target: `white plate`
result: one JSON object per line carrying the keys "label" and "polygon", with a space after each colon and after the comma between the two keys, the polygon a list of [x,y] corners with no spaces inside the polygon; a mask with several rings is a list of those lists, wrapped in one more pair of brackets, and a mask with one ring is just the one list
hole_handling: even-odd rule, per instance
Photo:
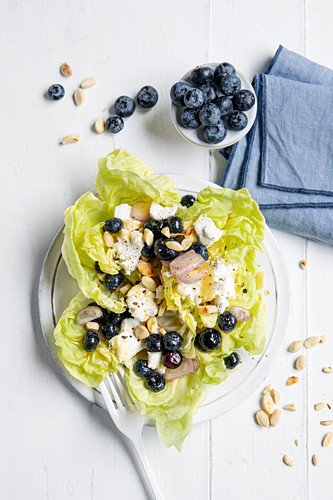
{"label": "white plate", "polygon": [[[207,386],[207,397],[194,419],[196,424],[220,415],[234,408],[253,392],[265,379],[271,370],[284,342],[289,319],[290,296],[289,283],[285,262],[274,237],[266,225],[266,234],[263,244],[264,254],[258,256],[260,268],[265,274],[265,288],[271,292],[269,296],[263,295],[266,305],[267,340],[265,351],[259,356],[250,356],[241,348],[240,353],[242,362],[238,367],[229,373],[228,379],[218,386]],[[70,383],[80,394],[91,402],[100,406],[104,405],[98,389],[89,387],[72,377],[59,359],[53,333],[55,325],[73,296],[79,291],[75,280],[69,275],[61,253],[61,248],[63,240],[62,227],[51,244],[45,259],[40,277],[39,290],[39,311],[42,330],[47,343],[61,371]],[[208,186],[221,187],[203,179],[174,174],[165,174],[173,179],[181,195],[188,193],[196,195],[200,190]]]}
{"label": "white plate", "polygon": [[[172,120],[176,128],[183,138],[184,138],[193,144],[201,146],[210,149],[218,149],[225,148],[241,140],[250,130],[255,120],[257,112],[257,101],[255,92],[251,84],[242,73],[236,70],[236,75],[241,79],[241,89],[246,89],[251,91],[255,97],[255,104],[250,110],[245,112],[248,119],[247,127],[240,131],[234,131],[227,128],[227,134],[224,140],[216,144],[207,143],[202,137],[202,132],[203,128],[202,126],[197,129],[187,129],[181,125],[180,116],[184,108],[185,107],[179,107],[172,103],[171,104],[171,114]],[[179,81],[186,81],[191,84],[190,75],[194,67],[182,77]],[[214,70],[219,63],[208,63],[200,65],[200,67],[210,67]]]}

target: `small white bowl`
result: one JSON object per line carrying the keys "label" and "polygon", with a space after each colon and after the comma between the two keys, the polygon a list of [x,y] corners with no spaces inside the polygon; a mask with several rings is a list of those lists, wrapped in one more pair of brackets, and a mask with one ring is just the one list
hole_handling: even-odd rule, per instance
{"label": "small white bowl", "polygon": [[[255,120],[257,112],[257,99],[253,88],[250,82],[245,77],[245,76],[236,69],[236,75],[241,79],[241,89],[246,89],[252,91],[255,97],[255,101],[254,105],[250,110],[245,112],[248,119],[247,127],[240,131],[234,131],[227,128],[227,134],[223,141],[215,144],[208,143],[201,137],[203,128],[203,125],[196,129],[188,129],[182,126],[180,120],[180,116],[185,107],[179,107],[172,103],[171,104],[171,116],[174,124],[180,135],[191,143],[197,145],[210,149],[222,149],[232,145],[244,137],[250,130]],[[178,80],[180,81],[185,81],[194,86],[195,86],[191,80],[190,75],[194,68],[193,68]],[[209,67],[215,70],[215,67],[222,63],[207,63],[195,67]]]}

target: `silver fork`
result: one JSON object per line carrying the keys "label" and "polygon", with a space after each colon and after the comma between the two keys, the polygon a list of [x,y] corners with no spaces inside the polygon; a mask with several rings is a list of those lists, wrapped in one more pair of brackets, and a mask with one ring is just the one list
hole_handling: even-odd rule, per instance
{"label": "silver fork", "polygon": [[165,500],[158,485],[147,460],[146,453],[143,445],[142,434],[144,423],[144,418],[137,410],[127,388],[126,383],[121,375],[112,373],[103,380],[99,387],[106,406],[111,418],[119,431],[130,439],[135,448],[141,464],[149,484],[156,500]]}

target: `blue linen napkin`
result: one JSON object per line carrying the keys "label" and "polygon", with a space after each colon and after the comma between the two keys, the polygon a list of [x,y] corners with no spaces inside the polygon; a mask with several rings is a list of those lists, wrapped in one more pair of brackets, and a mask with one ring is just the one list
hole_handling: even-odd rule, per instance
{"label": "blue linen napkin", "polygon": [[258,112],[256,120],[251,130],[246,137],[232,147],[226,170],[222,182],[222,186],[237,189],[247,186],[253,198],[257,201],[265,216],[268,224],[273,227],[333,245],[333,123],[331,116],[333,99],[333,71],[317,64],[280,46],[268,68],[264,74],[255,75],[253,83],[258,102]]}

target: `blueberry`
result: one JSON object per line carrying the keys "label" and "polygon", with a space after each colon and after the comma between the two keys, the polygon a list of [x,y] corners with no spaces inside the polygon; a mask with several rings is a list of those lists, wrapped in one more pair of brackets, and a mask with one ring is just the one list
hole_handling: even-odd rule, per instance
{"label": "blueberry", "polygon": [[207,247],[203,244],[199,242],[195,242],[197,243],[192,244],[189,250],[194,250],[197,254],[201,255],[207,262],[209,256],[208,253]]}
{"label": "blueberry", "polygon": [[199,120],[198,113],[199,112],[195,109],[185,108],[182,112],[180,118],[181,123],[185,128],[194,129],[198,128],[201,124]]}
{"label": "blueberry", "polygon": [[210,104],[205,104],[200,108],[199,113],[199,118],[202,124],[205,125],[216,125],[219,121],[221,117],[221,113],[219,108],[216,104],[212,103],[208,103]]}
{"label": "blueberry", "polygon": [[223,331],[228,332],[232,331],[235,327],[237,323],[237,319],[228,311],[226,311],[219,315],[218,320],[218,324],[219,328]]}
{"label": "blueberry", "polygon": [[200,342],[200,334],[199,334],[195,336],[194,344],[195,348],[201,351],[201,352],[208,353],[209,351],[203,347],[202,346]]}
{"label": "blueberry", "polygon": [[191,109],[197,109],[201,107],[204,103],[204,96],[203,91],[199,88],[193,88],[189,90],[185,94],[184,98],[184,102],[185,106]]}
{"label": "blueberry", "polygon": [[220,332],[217,330],[213,328],[208,328],[203,331],[199,334],[199,338],[198,341],[202,348],[207,351],[210,352],[217,349],[221,344],[222,340],[222,336]]}
{"label": "blueberry", "polygon": [[169,238],[163,239],[161,238],[156,241],[154,245],[155,256],[162,260],[168,260],[166,261],[172,260],[177,257],[180,253],[179,251],[174,250],[167,247],[166,244],[169,241],[178,241],[174,238]]}
{"label": "blueberry", "polygon": [[209,67],[197,67],[191,72],[190,77],[192,81],[196,84],[200,85],[202,84],[209,83],[213,80],[214,76],[214,70]]}
{"label": "blueberry", "polygon": [[144,228],[149,230],[153,232],[154,236],[156,239],[161,237],[161,232],[164,227],[165,227],[166,223],[164,220],[156,220],[152,218],[148,218],[144,224]]}
{"label": "blueberry", "polygon": [[223,141],[227,134],[227,130],[225,126],[222,121],[219,121],[216,125],[206,126],[203,131],[203,135],[206,142],[215,144]]}
{"label": "blueberry", "polygon": [[95,271],[100,274],[104,273],[103,272],[100,267],[98,261],[96,261],[94,265]]}
{"label": "blueberry", "polygon": [[161,373],[157,372],[153,372],[153,373],[147,376],[145,383],[145,387],[152,392],[158,392],[162,391],[165,387],[165,379],[163,375]]}
{"label": "blueberry", "polygon": [[111,133],[118,133],[122,130],[124,126],[124,122],[122,118],[120,116],[116,115],[112,115],[107,118],[106,123],[106,129]]}
{"label": "blueberry", "polygon": [[163,338],[164,342],[164,348],[169,351],[173,351],[177,350],[182,346],[183,342],[183,337],[176,331],[170,331],[165,334]]}
{"label": "blueberry", "polygon": [[163,336],[159,334],[151,334],[146,338],[145,343],[145,345],[146,349],[150,352],[158,352],[162,351],[163,347],[164,347]]}
{"label": "blueberry", "polygon": [[114,108],[117,115],[121,117],[129,117],[134,114],[135,108],[135,103],[133,99],[127,96],[122,96],[118,97],[114,104]]}
{"label": "blueberry", "polygon": [[107,273],[103,281],[103,285],[111,292],[117,290],[118,287],[123,283],[124,277],[120,272],[119,273],[114,275],[108,274]]}
{"label": "blueberry", "polygon": [[155,106],[158,100],[158,93],[156,89],[151,86],[143,86],[137,95],[137,101],[138,105],[144,108],[151,108]]}
{"label": "blueberry", "polygon": [[105,323],[101,325],[101,331],[105,338],[110,339],[117,335],[118,335],[119,332],[117,327],[115,324],[109,323]]}
{"label": "blueberry", "polygon": [[194,203],[196,200],[195,196],[194,196],[190,194],[186,194],[188,195],[184,195],[181,199],[181,205],[186,207],[187,208],[191,207]]}
{"label": "blueberry", "polygon": [[231,129],[236,131],[240,131],[244,129],[247,125],[248,121],[247,116],[241,111],[236,110],[231,113],[228,118],[228,124]]}
{"label": "blueberry", "polygon": [[119,325],[124,318],[124,313],[116,313],[112,311],[110,311],[107,316],[106,322],[109,324],[115,325]]}
{"label": "blueberry", "polygon": [[214,86],[208,83],[201,85],[200,88],[203,92],[204,96],[204,102],[205,104],[215,100],[217,98],[217,94],[216,90]]}
{"label": "blueberry", "polygon": [[167,351],[162,354],[162,361],[163,363],[167,368],[174,369],[180,366],[182,362],[182,356],[180,352],[176,350],[177,351]]}
{"label": "blueberry", "polygon": [[233,101],[227,96],[222,96],[217,99],[216,99],[215,103],[219,108],[221,113],[221,117],[222,119],[226,119],[230,114],[233,110]]}
{"label": "blueberry", "polygon": [[240,362],[240,357],[238,353],[234,352],[228,356],[224,358],[224,362],[227,369],[232,369],[236,367]]}
{"label": "blueberry", "polygon": [[99,337],[97,333],[98,332],[91,331],[89,330],[84,334],[83,339],[83,349],[88,352],[90,352],[94,351],[97,347],[99,343]]}
{"label": "blueberry", "polygon": [[54,84],[49,87],[47,92],[48,96],[51,100],[57,101],[62,99],[63,98],[65,94],[65,90],[63,86],[59,84]]}
{"label": "blueberry", "polygon": [[91,303],[87,305],[92,306],[99,307],[102,311],[102,316],[99,316],[101,317],[95,319],[94,322],[96,322],[100,324],[105,324],[103,323],[107,322],[109,314],[107,309],[104,308],[100,306],[95,302],[91,302]]}
{"label": "blueberry", "polygon": [[251,109],[254,105],[255,101],[255,97],[253,93],[249,90],[241,89],[240,91],[236,93],[233,99],[234,107],[236,110],[243,111],[247,111]]}
{"label": "blueberry", "polygon": [[153,372],[151,368],[149,368],[147,359],[145,360],[139,359],[134,365],[134,371],[137,376],[144,378],[152,374]]}
{"label": "blueberry", "polygon": [[181,218],[180,218],[176,216],[169,216],[167,220],[167,225],[169,228],[171,233],[183,233],[183,226]]}
{"label": "blueberry", "polygon": [[177,106],[184,106],[184,96],[187,91],[192,88],[191,85],[186,82],[182,81],[176,83],[171,87],[170,92],[170,97],[173,103]]}
{"label": "blueberry", "polygon": [[119,218],[113,217],[115,218],[108,219],[105,223],[103,227],[103,231],[107,231],[111,233],[116,233],[123,229],[124,225],[123,221]]}
{"label": "blueberry", "polygon": [[152,245],[148,245],[145,242],[141,252],[143,256],[149,258],[154,258],[155,256],[154,247],[153,243]]}
{"label": "blueberry", "polygon": [[220,82],[225,76],[237,74],[235,69],[234,66],[227,62],[225,62],[220,64],[215,68],[214,77],[214,79],[218,82]]}
{"label": "blueberry", "polygon": [[232,96],[234,95],[240,90],[241,86],[241,80],[235,75],[228,75],[221,79],[220,84],[220,89],[223,94],[228,96]]}

